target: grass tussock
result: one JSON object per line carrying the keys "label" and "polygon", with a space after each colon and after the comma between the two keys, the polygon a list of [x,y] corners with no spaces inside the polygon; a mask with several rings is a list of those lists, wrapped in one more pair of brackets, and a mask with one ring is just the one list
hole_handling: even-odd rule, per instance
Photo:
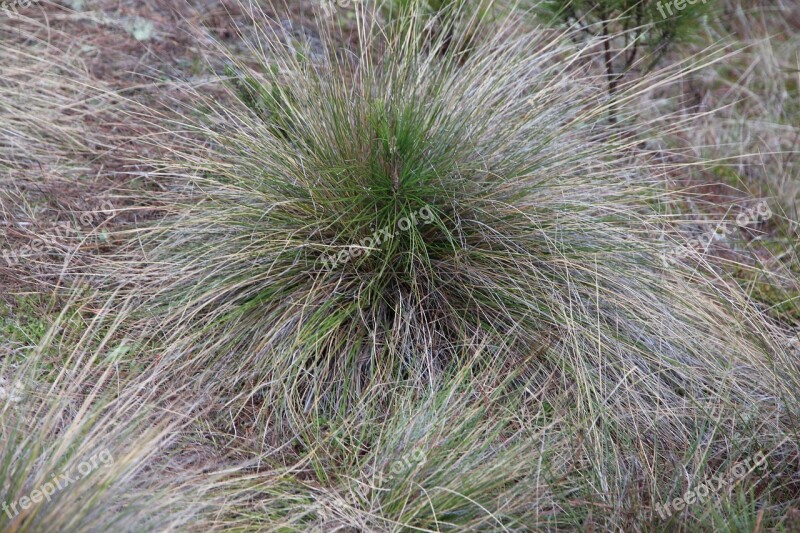
{"label": "grass tussock", "polygon": [[[528,27],[508,4],[404,1],[338,9],[355,33],[340,36],[331,20],[319,20],[319,35],[295,33],[276,13],[241,4],[234,19],[251,18],[229,42],[205,51],[212,77],[172,83],[158,102],[174,98],[174,109],[143,107],[144,94],[78,85],[88,96],[63,96],[77,108],[119,97],[125,120],[150,132],[131,142],[135,168],[159,168],[144,178],[153,195],[134,190],[124,214],[133,224],[111,232],[111,242],[129,242],[83,280],[112,290],[71,298],[52,325],[25,336],[12,317],[0,322],[15,337],[0,362],[0,496],[9,505],[94,458],[99,462],[86,475],[15,514],[0,513],[3,530],[399,531],[667,530],[792,530],[800,486],[797,479],[800,365],[782,330],[737,283],[704,258],[667,261],[668,253],[682,242],[680,212],[694,191],[675,191],[673,184],[702,166],[654,147],[692,121],[643,118],[634,106],[725,57],[686,60],[637,80],[624,78],[609,97],[604,48],[623,39],[586,39],[565,31]],[[67,153],[71,162],[89,145],[49,113],[34,91],[30,116],[20,108],[0,141],[5,148],[20,132],[50,140],[40,155]],[[664,517],[663,506],[710,479],[722,479],[711,496]],[[73,72],[53,71],[47,62],[41,73],[64,91]],[[0,164],[20,170],[17,148],[0,153]],[[740,471],[755,456],[763,468]]]}
{"label": "grass tussock", "polygon": [[[267,33],[251,49],[259,68],[235,64],[230,84],[241,105],[220,106],[208,101],[206,121],[189,124],[187,130],[215,152],[213,157],[187,149],[184,162],[172,174],[188,175],[196,204],[152,232],[147,290],[160,304],[174,350],[176,370],[206,371],[222,389],[263,406],[259,414],[279,420],[315,412],[347,412],[369,388],[405,379],[431,381],[444,369],[468,359],[478,346],[491,346],[482,365],[513,365],[532,356],[530,376],[557,372],[594,396],[585,408],[610,403],[610,416],[628,430],[674,436],[694,425],[697,407],[686,403],[687,396],[706,402],[747,402],[768,410],[781,410],[784,399],[772,397],[775,349],[757,323],[744,332],[737,325],[748,312],[744,296],[721,292],[664,268],[661,243],[651,239],[662,221],[657,210],[663,166],[653,165],[628,139],[631,133],[609,125],[599,80],[588,73],[589,49],[573,47],[549,33],[488,36],[465,54],[439,40],[421,47],[418,25],[386,37],[365,18],[358,53],[348,54],[323,41],[323,53],[298,52]],[[385,227],[391,234],[380,245],[364,240]],[[400,224],[421,213],[431,214],[419,223]]]}

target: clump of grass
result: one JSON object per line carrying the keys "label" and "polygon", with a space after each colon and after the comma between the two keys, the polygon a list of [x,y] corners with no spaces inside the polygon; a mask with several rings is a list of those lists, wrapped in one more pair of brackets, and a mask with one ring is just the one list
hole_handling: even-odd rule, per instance
{"label": "clump of grass", "polygon": [[[554,417],[534,427],[527,422],[544,415],[540,406],[533,405],[514,381],[520,375],[492,370],[479,377],[467,369],[444,377],[433,388],[397,388],[389,414],[372,416],[369,423],[361,423],[354,417],[315,439],[315,451],[288,468],[276,466],[258,474],[235,476],[213,491],[226,494],[226,506],[218,510],[228,527],[266,531],[293,530],[325,531],[350,528],[377,531],[416,529],[435,531],[464,530],[514,530],[533,523],[541,509],[553,503],[552,495],[538,481],[549,478],[549,469],[564,469],[567,456],[551,457],[551,449],[568,444],[566,433],[554,431],[558,420]],[[347,448],[340,459],[327,464],[308,459],[339,447]],[[313,471],[325,474],[321,482],[306,476]]]}
{"label": "clump of grass", "polygon": [[40,341],[13,360],[6,356],[0,364],[1,384],[14,384],[0,395],[0,498],[0,527],[5,531],[107,531],[113,529],[124,531],[147,529],[171,530],[193,519],[193,506],[181,497],[187,493],[189,471],[169,466],[171,451],[193,409],[192,398],[186,399],[178,389],[163,387],[155,373],[126,371],[129,360],[140,356],[129,341],[120,338],[121,326],[129,315],[129,308],[114,308],[110,301],[94,309],[94,318],[86,319],[79,310],[91,300],[79,299],[70,301]]}
{"label": "clump of grass", "polygon": [[[261,66],[254,69],[232,59],[233,91],[248,93],[239,106],[209,104],[208,122],[188,125],[213,155],[188,142],[176,173],[192,176],[183,215],[154,229],[149,244],[152,262],[145,286],[173,345],[174,373],[204,371],[238,405],[255,401],[258,414],[281,423],[317,413],[349,412],[368,388],[408,380],[432,381],[444,369],[468,360],[477,346],[496,347],[482,364],[512,365],[537,353],[531,372],[546,368],[566,375],[603,405],[602,412],[630,430],[680,436],[696,418],[685,400],[708,401],[725,392],[727,402],[775,408],[770,339],[756,325],[745,333],[735,325],[748,313],[745,297],[664,272],[660,245],[649,237],[661,222],[656,205],[663,171],[636,152],[630,132],[604,125],[603,75],[593,76],[581,59],[591,50],[566,44],[562,34],[495,32],[465,57],[440,39],[420,46],[421,26],[410,21],[406,33],[387,35],[364,20],[357,52],[337,51],[328,35],[321,61],[287,48],[266,29],[251,51]],[[431,215],[429,224],[400,224],[425,210]],[[364,240],[384,228],[392,235],[379,244]],[[331,254],[351,259],[331,268]]]}

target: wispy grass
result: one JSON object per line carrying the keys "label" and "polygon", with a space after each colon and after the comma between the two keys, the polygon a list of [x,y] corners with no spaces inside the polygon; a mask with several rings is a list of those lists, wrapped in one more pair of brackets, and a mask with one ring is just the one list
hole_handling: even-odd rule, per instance
{"label": "wispy grass", "polygon": [[6,382],[20,385],[13,395],[0,399],[0,500],[3,504],[0,525],[4,531],[97,531],[172,530],[193,518],[193,506],[185,497],[188,472],[169,464],[174,447],[195,406],[177,388],[166,389],[153,372],[132,371],[132,361],[141,356],[131,342],[121,338],[121,325],[128,315],[124,308],[112,309],[109,302],[88,314],[82,308],[92,300],[75,298],[65,308],[42,340],[14,359],[6,357],[0,367],[0,374]]}
{"label": "wispy grass", "polygon": [[[665,267],[662,257],[674,236],[662,230],[675,218],[663,180],[688,173],[690,165],[667,163],[642,147],[661,131],[657,121],[636,123],[634,104],[650,87],[663,87],[699,65],[686,63],[618,88],[619,123],[611,126],[597,42],[576,46],[568,34],[541,29],[527,31],[516,19],[442,18],[433,32],[419,12],[386,27],[378,14],[358,8],[356,47],[347,50],[324,28],[319,41],[300,46],[263,13],[248,5],[254,19],[248,50],[228,53],[225,73],[193,89],[182,85],[172,120],[141,107],[137,118],[163,130],[147,139],[170,157],[151,178],[164,186],[157,199],[173,217],[120,235],[134,239],[112,265],[119,294],[73,303],[23,364],[4,358],[3,378],[31,385],[35,394],[1,412],[0,463],[3,497],[13,501],[105,448],[116,461],[3,526],[12,530],[40,530],[45,523],[62,530],[413,531],[716,528],[726,523],[790,529],[787,510],[797,502],[797,406],[800,375],[796,356],[779,343],[780,332],[753,308],[749,295],[709,268]],[[654,507],[762,450],[768,457],[768,469],[665,521]],[[424,208],[433,214],[433,224],[397,225]],[[394,234],[383,243],[360,244],[383,227]],[[332,269],[322,260],[343,251],[353,258]],[[453,31],[469,19],[471,32]]]}
{"label": "wispy grass", "polygon": [[[302,422],[310,413],[347,413],[369,388],[408,379],[432,382],[441,371],[470,359],[477,346],[495,346],[485,363],[513,366],[534,352],[530,373],[555,371],[579,385],[587,412],[627,431],[678,440],[697,423],[698,410],[746,404],[772,412],[794,397],[793,389],[774,384],[774,366],[791,364],[750,309],[745,295],[663,269],[660,244],[651,238],[664,219],[653,206],[662,201],[661,177],[672,168],[650,163],[630,131],[607,125],[601,79],[590,74],[590,48],[575,48],[561,35],[540,31],[519,36],[502,28],[489,32],[465,54],[443,40],[421,40],[422,29],[412,21],[387,37],[368,15],[361,18],[360,49],[348,52],[336,49],[330,36],[323,35],[323,51],[289,49],[267,26],[250,49],[257,68],[231,58],[231,91],[242,99],[241,106],[219,105],[195,95],[209,109],[206,121],[175,124],[185,131],[184,161],[166,171],[176,177],[190,176],[185,213],[154,230],[148,243],[150,266],[143,288],[162,314],[159,325],[167,330],[176,375],[202,372],[238,406],[253,402],[262,420]],[[322,259],[426,206],[435,214],[435,224],[415,226],[336,270],[323,268]],[[642,89],[630,84],[620,96],[622,102]]]}

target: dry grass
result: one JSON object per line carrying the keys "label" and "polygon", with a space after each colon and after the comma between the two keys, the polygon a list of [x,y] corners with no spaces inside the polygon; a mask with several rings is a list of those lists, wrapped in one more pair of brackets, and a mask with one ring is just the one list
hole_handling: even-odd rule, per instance
{"label": "dry grass", "polygon": [[[619,90],[620,123],[609,125],[599,42],[576,46],[565,33],[531,28],[528,17],[463,18],[381,23],[386,11],[349,16],[341,34],[334,19],[308,29],[312,9],[304,2],[287,25],[283,7],[261,13],[247,5],[170,12],[192,34],[193,74],[134,88],[126,75],[102,76],[84,66],[61,32],[57,44],[3,35],[12,50],[0,60],[13,82],[0,88],[0,162],[6,171],[4,217],[46,224],[41,199],[26,186],[39,163],[58,169],[59,178],[43,180],[53,191],[90,171],[117,180],[118,216],[106,226],[109,254],[88,262],[61,258],[59,287],[77,270],[89,275],[76,285],[104,283],[99,295],[32,289],[51,303],[36,313],[51,325],[43,335],[23,336],[23,305],[0,327],[14,335],[1,359],[0,500],[10,503],[104,449],[115,461],[14,518],[0,512],[0,525],[11,531],[199,530],[274,531],[515,531],[575,529],[792,531],[797,525],[800,364],[791,340],[792,312],[773,312],[753,290],[760,274],[770,272],[766,286],[790,291],[798,279],[779,223],[796,208],[791,76],[781,76],[795,33],[789,16],[779,36],[725,58],[709,49],[685,61],[675,57],[646,79],[629,79]],[[747,189],[758,199],[769,197],[776,216],[707,254],[666,266],[662,254],[683,241],[702,215],[729,219],[748,200]],[[712,475],[729,477],[734,466],[762,451],[768,465],[666,519],[656,509]],[[331,270],[321,260],[425,207],[435,222],[418,224]],[[708,82],[707,106],[751,98],[760,111],[740,102],[713,115],[698,115],[687,98],[661,99]],[[54,26],[136,13],[123,4],[77,15],[56,11]],[[707,184],[721,167],[747,175],[735,184]],[[761,143],[767,184],[747,169]],[[184,41],[157,23],[154,47]],[[120,133],[90,126],[109,119],[123,126]],[[114,160],[114,172],[98,171],[98,162]],[[19,399],[8,385],[25,383]],[[158,20],[150,3],[140,12]]]}
{"label": "dry grass", "polygon": [[193,484],[186,482],[189,474],[178,459],[176,445],[199,402],[175,387],[166,387],[156,372],[146,370],[139,362],[138,344],[120,336],[120,328],[130,310],[124,308],[92,307],[98,300],[76,297],[70,300],[39,343],[4,358],[0,373],[6,382],[22,384],[13,397],[6,397],[0,415],[2,446],[0,475],[4,481],[3,490],[4,513],[0,513],[0,524],[4,531],[86,531],[150,529],[171,530],[188,521],[196,504],[185,498]]}

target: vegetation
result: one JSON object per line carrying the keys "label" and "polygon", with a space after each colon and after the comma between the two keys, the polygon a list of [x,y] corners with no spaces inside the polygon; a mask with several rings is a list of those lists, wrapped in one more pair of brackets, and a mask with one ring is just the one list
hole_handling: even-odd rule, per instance
{"label": "vegetation", "polygon": [[[797,527],[800,393],[797,298],[799,266],[794,236],[800,175],[782,134],[798,130],[783,104],[792,76],[770,81],[766,126],[740,109],[736,128],[755,128],[772,151],[758,159],[783,176],[768,182],[744,152],[730,152],[731,116],[716,126],[681,96],[685,86],[711,85],[704,99],[718,96],[716,82],[749,98],[754,93],[729,81],[747,78],[738,56],[700,47],[686,59],[669,46],[682,32],[655,19],[653,4],[547,4],[566,23],[544,28],[521,2],[409,2],[357,3],[337,24],[321,17],[311,31],[305,12],[247,3],[209,14],[187,4],[179,14],[192,38],[169,34],[189,57],[186,72],[160,58],[143,72],[124,70],[143,48],[91,47],[126,34],[101,28],[97,43],[59,26],[82,19],[78,12],[43,27],[33,7],[16,15],[17,33],[0,29],[9,79],[0,91],[0,209],[9,227],[3,246],[14,248],[36,236],[52,246],[1,272],[9,282],[0,336],[0,529],[11,531],[282,531],[793,530]],[[103,235],[102,245],[87,237],[65,251],[52,227],[99,204],[112,198],[115,212],[86,230]],[[705,22],[695,40],[716,43],[723,26]],[[123,28],[109,3],[105,20],[90,10],[89,20]],[[777,36],[760,57],[785,58]],[[154,24],[153,51],[168,29]],[[52,167],[64,172],[53,183],[41,178]],[[795,43],[800,30],[783,29],[782,38]],[[764,215],[733,225],[747,211]],[[736,146],[758,152],[746,138]],[[703,485],[711,494],[693,498]]]}
{"label": "vegetation", "polygon": [[[681,2],[680,9],[668,1],[636,0],[546,0],[536,5],[538,12],[543,19],[564,24],[577,29],[571,36],[574,40],[600,40],[603,51],[602,61],[605,67],[608,96],[613,100],[626,75],[634,71],[646,73],[653,69],[674,44],[693,39],[700,30],[704,17],[713,6],[714,1]],[[612,103],[610,110],[610,121],[616,121],[616,110]]]}

